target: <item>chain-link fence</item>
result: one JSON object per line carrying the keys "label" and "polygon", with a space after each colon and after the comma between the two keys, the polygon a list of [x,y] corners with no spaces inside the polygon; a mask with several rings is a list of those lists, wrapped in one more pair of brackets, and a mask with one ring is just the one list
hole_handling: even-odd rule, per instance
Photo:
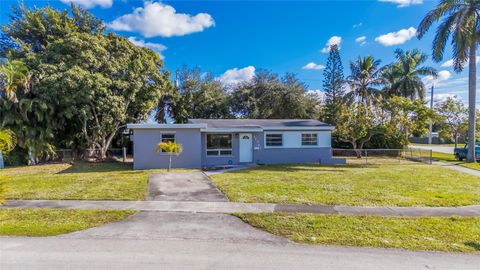
{"label": "chain-link fence", "polygon": [[342,158],[346,158],[348,164],[365,164],[369,165],[378,164],[404,164],[420,162],[428,164],[432,164],[432,151],[423,149],[411,148],[407,148],[403,149],[332,149],[333,157]]}
{"label": "chain-link fence", "polygon": [[102,153],[100,149],[86,149],[82,151],[76,151],[69,149],[59,149],[54,152],[56,153],[52,155],[45,161],[50,162],[70,162],[74,160],[82,160],[91,161],[108,160],[120,162],[128,162],[132,161],[132,158],[126,155],[126,150],[119,148],[113,148],[107,150],[106,155],[102,157]]}

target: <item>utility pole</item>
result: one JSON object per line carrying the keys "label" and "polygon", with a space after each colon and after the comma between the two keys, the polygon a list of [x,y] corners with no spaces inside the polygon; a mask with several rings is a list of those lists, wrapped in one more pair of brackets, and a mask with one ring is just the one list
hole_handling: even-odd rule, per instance
{"label": "utility pole", "polygon": [[[432,131],[433,127],[431,126],[433,126],[432,121],[430,121],[429,126],[429,133],[428,144],[431,145],[432,143]],[[432,83],[431,91],[430,108],[432,111],[433,109],[433,105],[434,89],[434,84]]]}

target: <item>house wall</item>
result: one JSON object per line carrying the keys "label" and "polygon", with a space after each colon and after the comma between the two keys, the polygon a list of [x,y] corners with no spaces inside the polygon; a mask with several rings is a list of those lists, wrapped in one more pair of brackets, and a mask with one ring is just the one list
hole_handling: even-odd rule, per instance
{"label": "house wall", "polygon": [[[253,159],[255,163],[262,164],[278,164],[313,163],[319,163],[330,164],[338,162],[343,163],[341,160],[332,160],[331,143],[331,131],[315,131],[318,135],[318,146],[301,146],[301,133],[313,133],[308,131],[265,131],[267,132],[254,133],[254,146]],[[267,147],[265,144],[265,134],[269,133],[282,133],[284,142],[282,147]]]}
{"label": "house wall", "polygon": [[183,152],[178,156],[174,156],[172,159],[172,167],[181,168],[201,168],[201,134],[199,129],[135,129],[133,133],[134,163],[134,169],[149,169],[168,168],[168,155],[164,153],[155,153],[154,150],[158,143],[160,143],[162,133],[175,133],[175,139],[177,143],[182,144],[183,148]]}
{"label": "house wall", "polygon": [[[238,133],[227,133],[232,135],[232,156],[207,156],[206,151],[206,133],[202,131],[201,138],[201,151],[202,167],[209,167],[219,165],[239,164],[239,138]],[[221,134],[227,134],[226,132]]]}
{"label": "house wall", "polygon": [[[322,163],[326,164],[339,163],[344,163],[342,160],[332,159],[331,144],[331,131],[266,131],[253,133],[253,162],[260,164],[277,164],[300,163]],[[201,139],[202,147],[201,151],[202,159],[202,166],[205,167],[220,165],[234,165],[239,164],[239,133],[233,133],[232,156],[225,157],[221,156],[206,156],[206,133],[202,132]],[[267,147],[264,142],[265,135],[269,133],[283,133],[283,147]],[[301,146],[301,133],[318,133],[318,146]]]}
{"label": "house wall", "polygon": [[[239,133],[233,133],[232,152],[232,156],[206,156],[206,133],[199,130],[201,129],[134,129],[133,138],[134,169],[155,169],[168,167],[168,155],[164,153],[155,154],[154,149],[161,140],[161,133],[175,133],[175,138],[177,143],[182,144],[184,150],[181,155],[172,157],[172,167],[181,168],[197,168],[221,165],[234,165],[239,164]],[[339,163],[344,163],[344,160],[332,159],[331,152],[331,131],[314,131],[319,133],[318,138],[319,146],[301,146],[301,133],[304,132],[312,133],[307,131],[268,131],[266,132],[257,132],[253,133],[253,162],[260,164],[314,163],[322,163],[326,164]],[[265,147],[265,133],[279,133],[283,133],[284,143],[283,147]]]}

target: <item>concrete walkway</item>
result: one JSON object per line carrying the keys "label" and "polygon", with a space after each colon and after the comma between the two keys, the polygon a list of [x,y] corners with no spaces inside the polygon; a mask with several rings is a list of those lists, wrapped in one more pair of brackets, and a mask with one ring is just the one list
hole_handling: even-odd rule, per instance
{"label": "concrete walkway", "polygon": [[149,175],[148,193],[147,200],[158,201],[200,201],[215,202],[217,201],[224,202],[228,201],[227,197],[216,187],[204,173],[200,172],[171,172],[169,173],[157,173]]}
{"label": "concrete walkway", "polygon": [[479,177],[480,177],[480,172],[479,170],[471,169],[466,167],[444,162],[434,161],[432,164],[444,167],[450,169],[465,173]]}
{"label": "concrete walkway", "polygon": [[276,212],[299,213],[335,214],[344,215],[388,216],[417,217],[428,217],[467,216],[480,216],[480,205],[457,207],[385,207],[355,206],[315,205],[286,204],[264,203],[217,202],[166,201],[95,201],[73,200],[9,200],[6,205],[1,206],[7,208],[47,208],[70,209],[101,209],[124,210],[152,211],[159,212],[183,212],[206,213],[272,213]]}

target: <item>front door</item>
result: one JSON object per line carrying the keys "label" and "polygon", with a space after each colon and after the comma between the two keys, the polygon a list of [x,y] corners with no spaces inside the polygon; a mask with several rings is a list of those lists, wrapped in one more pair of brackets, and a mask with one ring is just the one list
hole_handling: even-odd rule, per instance
{"label": "front door", "polygon": [[253,140],[252,135],[251,133],[240,133],[239,135],[240,141],[239,146],[240,150],[239,161],[242,163],[252,162],[253,160],[253,155],[252,151],[253,149],[252,144]]}

